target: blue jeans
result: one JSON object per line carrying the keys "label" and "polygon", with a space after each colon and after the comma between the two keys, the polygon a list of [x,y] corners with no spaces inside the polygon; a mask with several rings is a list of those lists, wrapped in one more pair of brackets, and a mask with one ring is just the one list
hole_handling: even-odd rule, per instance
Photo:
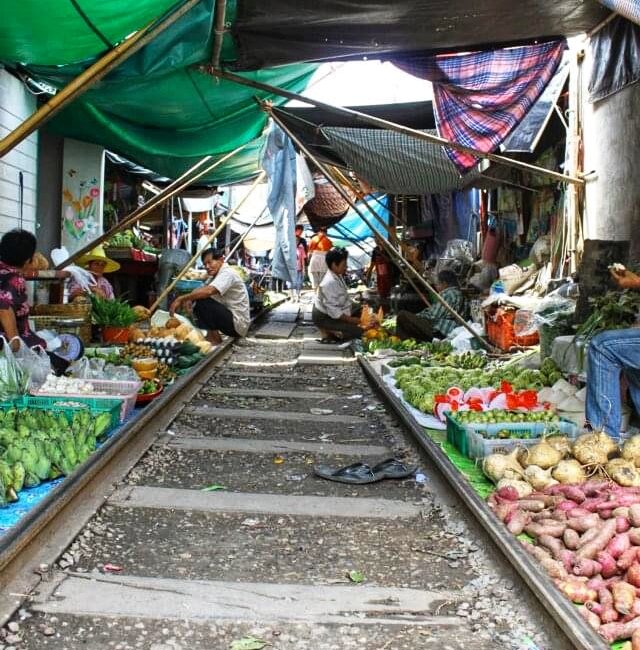
{"label": "blue jeans", "polygon": [[595,429],[604,429],[609,435],[619,436],[621,427],[621,401],[620,380],[623,372],[628,381],[630,393],[636,410],[640,413],[640,328],[631,328],[604,332],[594,337],[589,344],[586,413],[587,422]]}

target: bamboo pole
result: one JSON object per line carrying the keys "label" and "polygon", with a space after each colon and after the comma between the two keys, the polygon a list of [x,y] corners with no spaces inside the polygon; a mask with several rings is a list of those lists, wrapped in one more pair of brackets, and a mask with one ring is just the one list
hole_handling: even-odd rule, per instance
{"label": "bamboo pole", "polygon": [[584,186],[584,179],[563,174],[534,165],[496,154],[483,152],[446,139],[363,113],[352,109],[329,104],[271,85],[249,79],[229,72],[217,70],[209,66],[202,66],[204,70],[213,76],[290,99],[300,101],[336,114],[347,115],[362,123],[401,133],[415,139],[438,145],[448,147],[481,158],[487,159],[494,162],[551,178],[555,180]]}
{"label": "bamboo pole", "polygon": [[[229,221],[233,216],[242,206],[258,185],[266,176],[265,172],[261,172],[255,180],[248,192],[236,206],[223,218],[218,226],[212,234],[208,237],[205,248],[214,241],[219,234],[226,226]],[[166,288],[160,294],[150,308],[150,313],[153,314],[159,305],[175,286],[179,280],[181,280],[191,268],[201,254],[201,251],[195,253],[192,257],[180,272]]]}
{"label": "bamboo pole", "polygon": [[81,249],[77,251],[62,263],[55,267],[57,271],[70,264],[118,232],[125,229],[143,217],[162,203],[185,189],[191,184],[223,163],[244,148],[247,145],[242,145],[192,176],[193,171],[212,159],[212,156],[207,156],[200,161],[165,188],[162,192],[151,199],[144,205],[136,209],[128,216],[105,233],[104,233]]}
{"label": "bamboo pole", "polygon": [[216,0],[215,8],[214,37],[212,52],[211,66],[216,70],[219,66],[222,49],[225,30],[226,4],[226,0]]}
{"label": "bamboo pole", "polygon": [[0,141],[0,159],[18,144],[46,122],[69,103],[80,96],[93,85],[178,20],[200,2],[200,0],[187,0],[182,5],[159,22],[155,19],[144,27],[112,49],[70,82],[61,90],[53,96],[32,115],[23,122]]}
{"label": "bamboo pole", "polygon": [[[434,287],[415,270],[411,265],[407,264],[403,256],[386,240],[381,238],[383,246],[393,259],[399,260],[399,267],[408,279],[412,276],[417,283],[423,285],[453,318],[487,349],[491,350],[489,343],[476,333],[468,324],[437,292]],[[354,203],[349,194],[333,177],[324,164],[318,160],[294,134],[275,115],[271,114],[272,118],[285,132],[300,149],[316,166],[331,184],[349,204],[369,228],[374,231],[372,224]],[[376,213],[364,199],[363,202],[371,212]],[[262,103],[263,108],[271,113],[270,108]]]}

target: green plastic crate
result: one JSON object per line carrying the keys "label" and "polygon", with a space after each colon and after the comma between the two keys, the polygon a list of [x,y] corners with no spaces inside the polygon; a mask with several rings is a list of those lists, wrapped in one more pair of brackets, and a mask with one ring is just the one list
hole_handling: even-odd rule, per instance
{"label": "green plastic crate", "polygon": [[460,451],[464,456],[468,456],[468,449],[467,432],[463,425],[459,424],[455,418],[451,417],[447,411],[445,415],[447,423],[447,441]]}
{"label": "green plastic crate", "polygon": [[[93,415],[106,412],[110,414],[111,418],[111,423],[107,433],[119,426],[122,403],[122,399],[60,396],[55,397],[24,396],[15,401],[13,405],[19,408],[31,408],[43,410],[47,410],[64,413],[64,414],[70,422],[75,412],[82,408],[88,408]],[[62,405],[67,403],[78,404],[81,406]]]}
{"label": "green plastic crate", "polygon": [[[463,454],[469,458],[481,458],[497,451],[502,453],[507,452],[518,446],[525,447],[537,444],[543,434],[550,429],[556,429],[557,433],[575,439],[578,434],[578,426],[573,422],[562,417],[556,423],[532,422],[515,423],[511,422],[499,423],[470,423],[460,424],[453,415],[447,412],[447,440],[452,444]],[[499,440],[496,435],[499,431],[505,429],[516,433],[523,433],[527,437],[513,437]]]}

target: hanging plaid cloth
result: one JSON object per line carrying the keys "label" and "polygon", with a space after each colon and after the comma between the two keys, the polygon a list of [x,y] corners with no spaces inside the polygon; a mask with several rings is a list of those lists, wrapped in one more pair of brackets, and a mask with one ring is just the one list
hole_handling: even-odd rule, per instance
{"label": "hanging plaid cloth", "polygon": [[598,0],[601,4],[624,17],[633,22],[640,25],[640,2],[637,0]]}
{"label": "hanging plaid cloth", "polygon": [[[393,60],[394,64],[413,75],[433,82],[434,108],[438,133],[443,138],[487,153],[495,150],[521,121],[536,101],[553,76],[562,58],[566,43],[562,40],[532,45],[464,54],[442,55],[425,57],[417,56]],[[475,156],[447,148],[448,155],[462,172],[466,172],[478,162]]]}

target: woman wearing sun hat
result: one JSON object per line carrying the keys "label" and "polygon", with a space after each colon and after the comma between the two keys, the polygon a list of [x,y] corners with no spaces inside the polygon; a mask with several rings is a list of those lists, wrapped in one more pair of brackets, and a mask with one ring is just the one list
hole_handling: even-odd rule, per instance
{"label": "woman wearing sun hat", "polygon": [[[105,299],[111,300],[115,299],[113,288],[111,284],[104,276],[105,273],[111,273],[117,271],[120,267],[119,263],[107,257],[104,250],[103,246],[99,245],[91,251],[83,256],[78,260],[78,264],[89,271],[94,277],[96,283],[91,287],[90,291],[95,295]],[[80,296],[85,296],[86,292],[82,287],[73,280],[69,284],[69,302]]]}

